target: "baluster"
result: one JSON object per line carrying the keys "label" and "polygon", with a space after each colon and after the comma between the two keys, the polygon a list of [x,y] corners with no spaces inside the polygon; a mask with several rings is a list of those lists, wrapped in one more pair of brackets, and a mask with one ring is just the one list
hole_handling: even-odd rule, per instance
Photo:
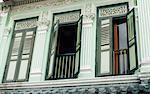
{"label": "baluster", "polygon": [[58,56],[56,56],[55,69],[54,73],[55,71],[54,78],[57,78],[57,72],[58,60]]}
{"label": "baluster", "polygon": [[123,54],[123,50],[119,50],[119,54],[120,52],[119,57],[119,62],[120,72],[118,73],[123,74],[124,72],[124,67]]}
{"label": "baluster", "polygon": [[127,58],[128,60],[127,55],[127,49],[124,50],[124,55],[125,67],[125,74],[127,74],[128,66],[128,62]]}
{"label": "baluster", "polygon": [[61,74],[61,78],[63,78],[64,72],[63,72],[65,67],[64,60],[65,56],[62,56],[62,65]]}
{"label": "baluster", "polygon": [[67,61],[69,61],[68,66],[68,79],[71,75],[70,76],[71,71],[70,73],[71,63],[71,56],[69,56],[69,60]]}
{"label": "baluster", "polygon": [[66,60],[65,64],[66,62],[65,67],[65,79],[67,76],[67,68],[68,56],[66,56]]}
{"label": "baluster", "polygon": [[74,69],[75,65],[74,58],[74,54],[72,57],[72,72],[71,76],[73,79],[74,73]]}
{"label": "baluster", "polygon": [[60,78],[60,76],[61,70],[60,72],[62,64],[61,63],[62,56],[59,56],[58,68],[57,77],[58,78]]}

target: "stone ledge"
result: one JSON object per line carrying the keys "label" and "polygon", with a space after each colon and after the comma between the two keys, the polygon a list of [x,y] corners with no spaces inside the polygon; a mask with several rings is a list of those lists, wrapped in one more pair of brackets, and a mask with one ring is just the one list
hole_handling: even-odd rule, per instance
{"label": "stone ledge", "polygon": [[19,89],[23,88],[21,89],[30,88],[39,88],[54,87],[64,87],[68,86],[69,87],[76,86],[91,85],[106,85],[119,84],[134,83],[139,83],[139,81],[140,81],[136,75],[124,75],[120,76],[113,76],[103,77],[99,77],[88,79],[71,79],[55,80],[51,80],[40,82],[22,82],[6,83],[0,84],[0,90],[5,89]]}
{"label": "stone ledge", "polygon": [[146,82],[145,83],[141,83],[142,81],[140,80],[138,75],[123,75],[119,76],[112,76],[102,77],[98,77],[91,79],[72,79],[56,80],[52,80],[40,82],[22,82],[10,83],[6,83],[0,84],[0,94],[8,94],[6,93],[13,94],[33,94],[31,93],[37,94],[41,94],[39,93],[46,94],[107,94],[105,93],[115,94],[119,93],[124,94],[129,93],[133,94],[137,94],[142,91],[143,92],[147,92],[144,94],[149,94],[150,90],[150,83]]}

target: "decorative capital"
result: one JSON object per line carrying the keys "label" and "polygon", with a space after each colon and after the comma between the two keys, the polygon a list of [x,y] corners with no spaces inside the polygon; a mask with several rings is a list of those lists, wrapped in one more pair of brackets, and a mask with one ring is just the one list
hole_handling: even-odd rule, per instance
{"label": "decorative capital", "polygon": [[48,25],[49,27],[50,21],[49,20],[45,21],[44,20],[42,21],[37,21],[38,31],[47,31],[48,29]]}
{"label": "decorative capital", "polygon": [[40,27],[49,27],[47,26],[51,23],[50,22],[49,20],[44,21],[44,20],[40,21],[37,21],[37,26]]}
{"label": "decorative capital", "polygon": [[10,11],[10,7],[3,7],[2,9],[2,13],[8,13]]}
{"label": "decorative capital", "polygon": [[87,3],[84,8],[84,13],[83,14],[84,18],[84,22],[87,23],[88,23],[91,22],[89,23],[93,22],[94,19],[96,14],[94,13],[96,12],[95,9],[94,4],[90,3]]}
{"label": "decorative capital", "polygon": [[38,31],[47,31],[48,29],[49,23],[50,25],[50,20],[48,18],[48,12],[42,12],[40,16],[39,21],[37,21]]}

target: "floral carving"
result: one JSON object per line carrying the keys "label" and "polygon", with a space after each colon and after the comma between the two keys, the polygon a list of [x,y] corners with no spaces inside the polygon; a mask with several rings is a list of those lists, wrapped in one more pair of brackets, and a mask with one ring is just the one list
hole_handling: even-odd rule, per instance
{"label": "floral carving", "polygon": [[16,21],[15,30],[19,30],[24,29],[37,27],[37,19],[27,19],[29,20],[25,20],[17,22]]}
{"label": "floral carving", "polygon": [[76,12],[72,12],[60,14],[54,16],[54,21],[55,23],[58,19],[60,23],[69,22],[71,22],[79,20],[80,15],[80,11],[74,11]]}
{"label": "floral carving", "polygon": [[19,5],[21,6],[16,6],[12,8],[12,12],[19,12],[27,10],[36,9],[42,8],[45,7],[53,7],[57,6],[68,5],[74,2],[77,2],[81,0],[44,0],[46,1],[37,2],[29,4]]}
{"label": "floral carving", "polygon": [[125,3],[125,5],[113,6],[101,8],[99,10],[99,16],[102,17],[110,16],[119,15],[127,13],[127,9],[128,11],[127,6]]}

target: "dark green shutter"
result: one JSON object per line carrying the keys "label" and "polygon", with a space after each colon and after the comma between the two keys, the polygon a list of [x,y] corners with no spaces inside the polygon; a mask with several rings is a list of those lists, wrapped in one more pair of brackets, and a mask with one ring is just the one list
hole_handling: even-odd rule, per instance
{"label": "dark green shutter", "polygon": [[77,75],[78,75],[79,71],[80,66],[79,68],[80,64],[80,56],[81,42],[81,38],[82,26],[82,22],[83,16],[81,16],[78,21],[77,24],[78,24],[77,27],[77,32],[76,45],[76,55],[75,62],[76,60],[75,65],[75,69],[74,74]]}
{"label": "dark green shutter", "polygon": [[135,69],[136,69],[138,65],[137,64],[137,54],[136,43],[136,39],[135,24],[135,15],[134,11],[136,10],[132,9],[127,15],[127,23],[128,37],[128,46],[129,52],[128,50],[129,54],[129,72],[132,73],[133,73]]}
{"label": "dark green shutter", "polygon": [[50,48],[49,59],[48,70],[48,74],[47,79],[51,78],[53,74],[54,63],[56,51],[57,41],[58,32],[59,26],[59,21],[57,21],[52,27],[52,31],[50,37]]}
{"label": "dark green shutter", "polygon": [[8,82],[19,81],[24,81],[28,80],[30,67],[32,58],[32,55],[34,43],[35,32],[36,28],[32,28],[34,29],[18,30],[14,31],[12,40],[10,50],[8,59],[6,67],[6,72],[5,76],[4,81]]}
{"label": "dark green shutter", "polygon": [[96,46],[96,76],[111,75],[112,73],[112,19],[108,17],[109,18],[99,18],[98,23],[97,30],[96,39],[97,37]]}

